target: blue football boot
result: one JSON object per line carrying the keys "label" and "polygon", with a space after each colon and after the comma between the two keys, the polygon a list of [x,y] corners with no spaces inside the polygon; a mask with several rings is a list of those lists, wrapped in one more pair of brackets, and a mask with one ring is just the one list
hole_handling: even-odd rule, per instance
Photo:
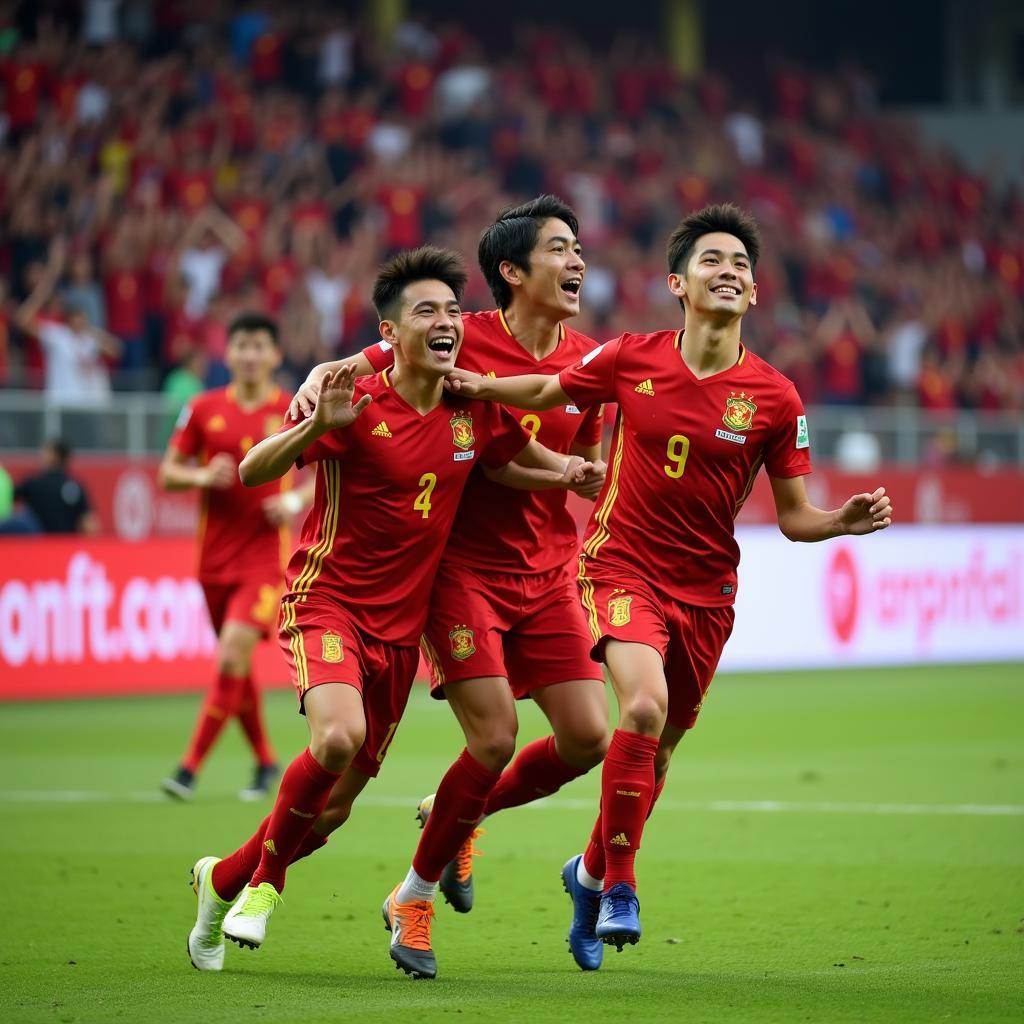
{"label": "blue football boot", "polygon": [[577,867],[583,856],[577,855],[569,860],[562,869],[563,886],[573,903],[573,917],[568,936],[568,942],[571,954],[582,971],[599,970],[603,959],[603,944],[594,932],[601,903],[601,894],[580,884],[577,878]]}
{"label": "blue football boot", "polygon": [[615,946],[620,952],[625,944],[637,944],[642,933],[639,918],[639,901],[633,888],[625,882],[618,882],[601,895],[599,912],[595,929],[596,936],[604,943]]}

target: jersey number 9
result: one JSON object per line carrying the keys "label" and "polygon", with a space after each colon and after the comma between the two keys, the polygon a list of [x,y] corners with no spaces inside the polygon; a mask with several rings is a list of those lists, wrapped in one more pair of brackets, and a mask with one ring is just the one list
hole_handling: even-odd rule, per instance
{"label": "jersey number 9", "polygon": [[677,434],[672,436],[667,442],[666,456],[671,464],[667,464],[663,467],[667,476],[674,479],[678,479],[683,475],[689,451],[690,441],[686,436]]}

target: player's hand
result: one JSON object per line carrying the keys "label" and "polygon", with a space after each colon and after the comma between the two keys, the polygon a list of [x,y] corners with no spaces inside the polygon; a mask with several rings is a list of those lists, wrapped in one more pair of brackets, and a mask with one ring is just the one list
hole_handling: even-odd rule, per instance
{"label": "player's hand", "polygon": [[280,494],[268,496],[261,503],[262,510],[267,521],[274,527],[288,525],[296,513],[301,510],[302,504],[301,498],[296,495],[295,491],[287,491]]}
{"label": "player's hand", "polygon": [[444,385],[447,390],[468,397],[478,397],[481,392],[481,388],[484,378],[478,374],[458,368],[454,368],[444,377]]}
{"label": "player's hand", "polygon": [[850,535],[864,535],[878,531],[891,525],[893,512],[893,508],[884,488],[880,487],[871,493],[863,493],[852,496],[839,510],[838,519],[844,533]]}
{"label": "player's hand", "polygon": [[580,484],[585,478],[586,471],[592,466],[579,455],[569,455],[562,476],[562,482],[566,488],[571,489]]}
{"label": "player's hand", "polygon": [[365,394],[353,406],[354,382],[357,368],[355,363],[341,367],[333,376],[329,371],[324,374],[320,384],[320,392],[313,409],[311,418],[318,428],[325,432],[330,429],[344,429],[353,423],[372,400],[371,395]]}
{"label": "player's hand", "polygon": [[311,416],[321,389],[321,380],[307,378],[299,388],[291,400],[288,410],[287,419],[297,422]]}
{"label": "player's hand", "polygon": [[202,469],[200,486],[208,489],[221,490],[231,487],[238,480],[237,465],[231,456],[223,451],[214,455]]}
{"label": "player's hand", "polygon": [[603,487],[607,470],[607,464],[600,459],[592,463],[584,463],[585,469],[580,475],[578,479],[569,484],[569,489],[581,497],[591,501],[596,500]]}

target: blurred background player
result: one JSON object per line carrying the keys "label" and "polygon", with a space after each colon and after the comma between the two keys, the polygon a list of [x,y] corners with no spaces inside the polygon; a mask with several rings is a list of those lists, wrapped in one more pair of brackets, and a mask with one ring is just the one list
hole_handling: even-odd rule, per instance
{"label": "blurred background player", "polygon": [[46,442],[42,452],[43,464],[41,471],[22,480],[13,490],[13,500],[22,507],[23,526],[30,528],[33,523],[42,533],[96,535],[99,531],[99,524],[84,485],[72,476],[69,469],[71,448],[65,440],[59,438]]}
{"label": "blurred background player", "polygon": [[175,772],[160,784],[168,795],[185,800],[192,798],[197,773],[228,721],[237,716],[256,761],[252,784],[239,794],[244,799],[256,799],[267,794],[277,771],[275,755],[267,735],[260,692],[252,677],[252,654],[259,639],[267,637],[277,615],[290,518],[310,502],[312,483],[294,492],[287,477],[256,488],[244,488],[238,477],[238,464],[253,445],[279,428],[289,401],[273,381],[281,357],[276,322],[260,313],[249,313],[238,316],[230,325],[225,359],[231,375],[230,385],[200,394],[183,409],[160,469],[161,485],[170,490],[198,488],[203,492],[199,537],[199,575],[218,642],[217,677],[203,703],[189,745]]}
{"label": "blurred background player", "polygon": [[606,664],[619,705],[619,720],[603,765],[600,814],[585,854],[566,863],[562,879],[575,907],[569,946],[581,969],[597,969],[602,962],[602,942],[622,946],[638,941],[641,933],[634,866],[645,822],[661,792],[674,748],[695,723],[733,623],[739,551],[733,535],[734,521],[762,464],[769,473],[780,529],[789,540],[810,542],[850,534],[867,534],[890,525],[892,509],[883,489],[851,497],[840,510],[824,511],[809,504],[802,477],[810,471],[808,427],[795,385],[741,344],[741,321],[749,305],[757,302],[753,275],[761,245],[755,221],[732,205],[709,206],[686,217],[672,234],[668,250],[668,286],[684,311],[686,329],[622,336],[598,348],[559,375],[494,380],[454,371],[453,388],[528,409],[614,401],[620,406],[611,451],[611,469],[585,537],[579,561],[579,586],[593,635],[595,655]]}
{"label": "blurred background player", "polygon": [[[433,696],[448,701],[465,734],[466,747],[441,781],[437,794],[423,800],[418,814],[425,828],[399,899],[433,900],[437,884],[456,911],[468,912],[473,906],[472,857],[481,817],[549,795],[600,762],[608,743],[607,708],[603,675],[589,655],[592,642],[569,568],[577,548],[577,531],[562,489],[510,491],[478,471],[470,478],[433,586],[430,612],[421,644],[430,667]],[[578,313],[585,272],[575,212],[555,196],[545,195],[519,206],[504,209],[483,234],[478,247],[479,264],[498,308],[462,316],[465,338],[456,363],[462,368],[494,376],[556,371],[572,364],[596,344],[564,323]],[[568,403],[542,414],[509,409],[525,428],[551,450],[580,456],[598,466],[580,492],[593,499],[603,483],[600,405],[585,410]],[[531,741],[513,760],[518,726],[515,699],[533,698],[550,722],[554,733]],[[393,349],[383,341],[364,350],[359,370],[391,366]],[[331,802],[315,829],[327,834],[346,820],[350,809]],[[293,404],[293,411],[306,411],[315,395],[317,374],[341,364],[325,364],[315,370]]]}
{"label": "blurred background player", "polygon": [[[288,591],[282,602],[280,637],[310,731],[310,745],[285,771],[274,809],[252,837],[227,859],[202,858],[194,869],[199,914],[188,944],[194,966],[218,971],[224,962],[223,934],[244,946],[261,946],[268,920],[280,899],[289,863],[318,849],[326,840],[312,830],[337,784],[349,805],[378,772],[404,711],[419,660],[417,643],[426,622],[429,590],[465,484],[477,461],[500,473],[512,460],[547,473],[555,483],[576,463],[543,449],[504,409],[462,400],[443,391],[443,377],[453,366],[463,336],[459,303],[466,278],[461,258],[451,251],[427,247],[398,255],[381,269],[373,291],[382,336],[396,346],[396,368],[355,384],[353,364],[326,376],[311,417],[265,440],[248,455],[241,468],[242,479],[251,485],[282,477],[293,463],[317,463],[316,497],[288,571]],[[403,970],[418,977],[434,977],[433,955],[421,945],[433,912],[430,901],[399,902],[397,885],[383,906],[385,921],[392,934],[390,955]]]}

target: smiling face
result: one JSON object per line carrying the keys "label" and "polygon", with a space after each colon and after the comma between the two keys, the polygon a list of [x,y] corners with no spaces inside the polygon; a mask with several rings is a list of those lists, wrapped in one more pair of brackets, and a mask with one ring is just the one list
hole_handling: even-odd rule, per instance
{"label": "smiling face", "polygon": [[531,309],[548,312],[558,321],[578,314],[580,309],[580,293],[586,268],[579,241],[568,224],[558,218],[550,218],[541,225],[536,245],[529,253],[529,274],[507,260],[501,264],[501,273],[513,287],[513,301],[528,304]]}
{"label": "smiling face", "polygon": [[753,279],[752,265],[744,244],[736,236],[723,232],[714,232],[699,237],[682,273],[673,273],[668,276],[668,289],[683,302],[688,316],[693,313],[724,321],[742,316],[750,305],[756,305],[757,286]]}
{"label": "smiling face", "polygon": [[380,322],[380,335],[394,346],[403,366],[414,373],[432,377],[441,377],[453,368],[463,337],[463,328],[460,306],[451,288],[440,280],[427,279],[414,282],[406,286],[402,293],[400,310],[398,320],[384,320]]}

